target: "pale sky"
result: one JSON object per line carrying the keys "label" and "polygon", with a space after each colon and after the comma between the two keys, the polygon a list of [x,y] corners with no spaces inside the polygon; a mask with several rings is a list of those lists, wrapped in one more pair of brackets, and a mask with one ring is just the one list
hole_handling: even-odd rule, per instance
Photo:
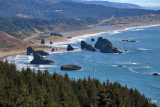
{"label": "pale sky", "polygon": [[137,4],[141,6],[160,6],[160,0],[85,0],[88,1],[106,1],[115,2],[128,3]]}

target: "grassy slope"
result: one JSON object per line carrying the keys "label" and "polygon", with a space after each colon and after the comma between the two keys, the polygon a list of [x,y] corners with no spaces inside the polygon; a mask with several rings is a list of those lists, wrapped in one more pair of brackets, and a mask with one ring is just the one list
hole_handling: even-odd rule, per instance
{"label": "grassy slope", "polygon": [[23,41],[8,34],[2,31],[0,31],[0,39],[1,37],[0,42],[0,50],[10,50],[21,49],[25,49],[27,46],[27,44]]}

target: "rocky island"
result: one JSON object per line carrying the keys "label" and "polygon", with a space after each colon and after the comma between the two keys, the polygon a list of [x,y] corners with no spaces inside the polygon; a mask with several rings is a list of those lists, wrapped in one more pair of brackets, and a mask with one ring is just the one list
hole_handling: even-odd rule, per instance
{"label": "rocky island", "polygon": [[76,65],[68,64],[69,65],[65,65],[61,66],[61,70],[81,70],[83,68],[81,67]]}

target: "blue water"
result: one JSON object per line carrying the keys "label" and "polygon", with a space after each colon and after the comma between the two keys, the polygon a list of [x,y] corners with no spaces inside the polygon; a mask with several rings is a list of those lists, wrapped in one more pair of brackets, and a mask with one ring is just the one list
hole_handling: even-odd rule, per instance
{"label": "blue water", "polygon": [[[77,48],[76,51],[71,52],[63,51],[49,52],[51,55],[44,58],[52,60],[57,63],[49,65],[30,65],[28,60],[32,60],[32,56],[20,55],[7,57],[10,62],[15,62],[18,67],[18,69],[29,66],[34,69],[39,69],[43,70],[47,69],[51,73],[56,72],[63,75],[67,72],[70,77],[75,79],[82,78],[90,76],[98,79],[102,82],[108,79],[112,82],[116,81],[123,85],[127,85],[130,88],[135,88],[139,90],[143,94],[149,98],[151,98],[153,102],[160,106],[160,77],[150,75],[155,72],[160,73],[160,66],[159,68],[160,62],[160,26],[156,26],[152,27],[148,27],[134,28],[122,31],[110,32],[100,34],[88,35],[84,35],[87,37],[77,37],[67,41],[68,42],[62,42],[55,45],[65,46],[70,43]],[[80,40],[84,40],[88,43],[93,45],[96,43],[90,41],[91,37],[96,39],[101,36],[108,39],[112,42],[114,46],[122,50],[129,50],[124,54],[115,54],[95,52],[85,51],[80,51]],[[79,71],[61,71],[59,67],[66,64],[74,64],[83,67],[83,70]],[[121,42],[126,39],[138,41],[135,43],[131,43]],[[121,65],[124,67],[119,67],[116,65]]]}

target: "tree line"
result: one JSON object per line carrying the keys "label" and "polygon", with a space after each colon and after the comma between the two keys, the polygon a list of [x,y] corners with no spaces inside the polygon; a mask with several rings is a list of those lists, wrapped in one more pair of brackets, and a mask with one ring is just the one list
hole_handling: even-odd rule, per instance
{"label": "tree line", "polygon": [[132,89],[127,88],[127,86],[122,86],[118,83],[116,82],[112,83],[107,80],[108,81],[102,83],[98,80],[93,78],[93,79],[89,77],[87,78],[75,80],[76,79],[70,79],[68,75],[66,74],[63,76],[59,74],[55,73],[51,74],[47,71],[41,72],[43,71],[37,70],[39,71],[34,71],[29,68],[25,69],[23,69],[20,71],[17,70],[15,65],[13,64],[9,64],[6,60],[5,62],[1,61],[0,62],[0,106],[3,107],[15,107],[19,106],[28,107],[157,107],[157,105],[149,103],[151,99],[147,99],[144,95],[142,95],[135,89],[130,88]]}

